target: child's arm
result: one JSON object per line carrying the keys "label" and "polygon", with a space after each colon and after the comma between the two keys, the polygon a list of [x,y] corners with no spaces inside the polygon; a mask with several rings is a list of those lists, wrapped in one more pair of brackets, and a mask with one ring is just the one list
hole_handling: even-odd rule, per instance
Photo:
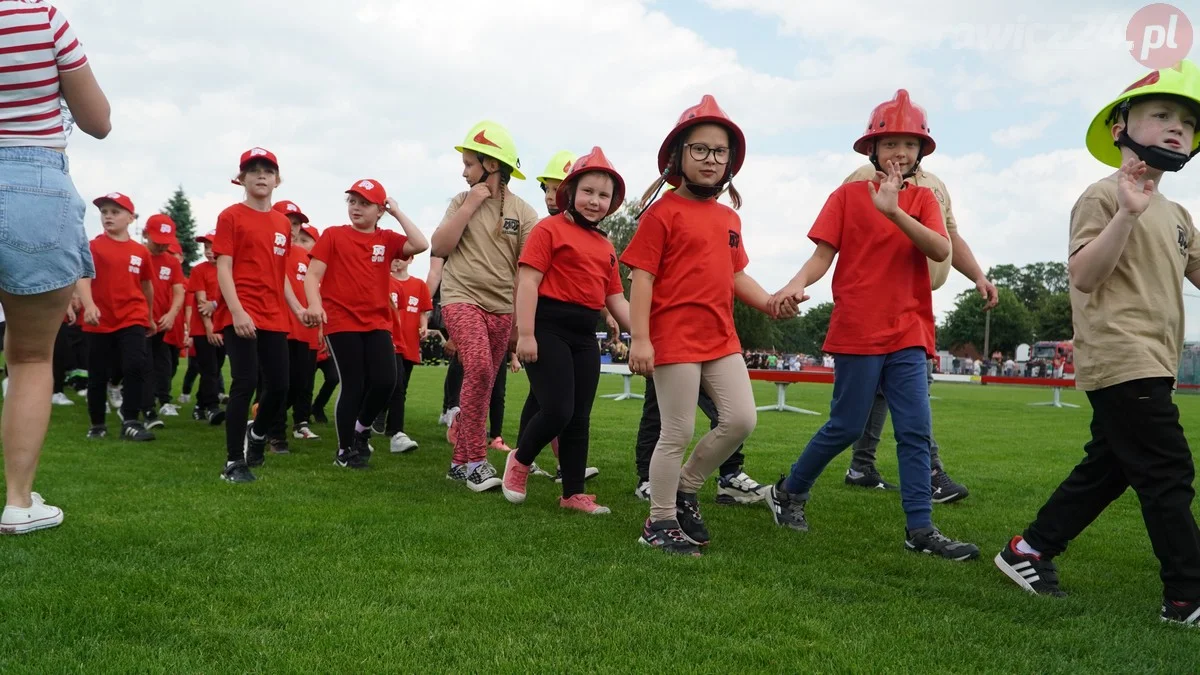
{"label": "child's arm", "polygon": [[464,201],[449,218],[442,222],[432,235],[432,256],[447,258],[457,246],[464,230],[471,217],[483,202],[491,196],[491,191],[485,183],[480,183],[471,188]]}
{"label": "child's arm", "polygon": [[1146,163],[1129,160],[1123,165],[1118,173],[1118,210],[1099,235],[1072,254],[1068,261],[1068,271],[1072,286],[1083,293],[1092,293],[1111,275],[1128,241],[1129,235],[1141,214],[1147,209],[1155,187],[1152,180],[1147,180],[1142,188],[1138,188],[1137,182],[1146,172]]}
{"label": "child's arm", "polygon": [[443,274],[444,260],[443,258],[432,256],[430,262],[430,267],[426,282],[430,295],[432,296],[437,294]]}
{"label": "child's arm", "polygon": [[407,239],[402,252],[404,257],[412,257],[429,249],[429,242],[419,229],[399,208],[395,199],[389,197],[386,201],[386,209],[400,224]]}
{"label": "child's arm", "polygon": [[256,328],[252,319],[245,310],[240,301],[232,274],[233,260],[232,256],[222,255],[217,257],[217,270],[218,284],[223,297],[230,312],[235,333],[240,337],[248,339],[253,338],[256,334]]}
{"label": "child's arm", "polygon": [[172,303],[170,308],[166,314],[159,319],[158,326],[159,331],[164,331],[169,330],[174,323],[179,312],[183,307],[186,291],[183,283],[172,284]]}
{"label": "child's arm", "polygon": [[420,339],[424,340],[429,333],[428,328],[431,312],[428,311],[420,313],[419,334]]}
{"label": "child's arm", "polygon": [[284,284],[284,290],[285,300],[291,312],[298,318],[303,319],[305,309],[296,296],[294,291],[290,282],[285,275]]}
{"label": "child's arm", "polygon": [[606,318],[610,328],[613,332],[613,338],[619,340],[622,327],[629,331],[631,327],[630,305],[623,294],[614,294],[607,297],[605,310]]}
{"label": "child's arm", "polygon": [[148,315],[150,318],[150,327],[147,328],[147,337],[152,336],[157,332],[155,324],[153,320],[153,295],[154,297],[153,283],[149,280],[143,279],[141,282],[141,287],[147,303],[148,311]]}
{"label": "child's arm", "polygon": [[824,241],[819,241],[816,251],[787,285],[773,296],[770,301],[771,306],[775,313],[779,312],[784,304],[790,299],[794,303],[798,304],[810,298],[805,292],[806,288],[820,280],[828,271],[837,252],[832,245]]}
{"label": "child's arm", "polygon": [[649,336],[649,319],[653,293],[654,275],[644,270],[634,268],[630,296],[630,319],[631,347],[629,365],[632,372],[647,376],[652,375],[654,370],[654,349]]}
{"label": "child's arm", "polygon": [[101,315],[100,311],[94,301],[91,287],[92,279],[88,277],[81,277],[76,284],[76,291],[83,306],[83,321],[88,324],[93,326],[98,325]]}
{"label": "child's arm", "polygon": [[515,303],[517,343],[515,353],[518,359],[523,362],[537,362],[537,343],[534,334],[534,327],[538,297],[538,291],[544,275],[541,271],[527,265],[522,265],[519,270]]}
{"label": "child's arm", "polygon": [[320,293],[320,284],[328,265],[324,261],[317,259],[311,259],[309,264],[304,283],[308,304],[302,319],[308,327],[322,325],[328,320],[322,305],[322,299]]}
{"label": "child's arm", "polygon": [[773,297],[765,291],[757,281],[742,271],[734,274],[734,284],[735,296],[744,303],[775,318],[788,318],[795,316],[797,303],[793,298],[785,297],[783,302],[775,304],[770,303]]}

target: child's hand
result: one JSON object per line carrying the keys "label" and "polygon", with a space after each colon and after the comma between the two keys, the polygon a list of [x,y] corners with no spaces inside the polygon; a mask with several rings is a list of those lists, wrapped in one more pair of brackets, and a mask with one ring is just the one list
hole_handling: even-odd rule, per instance
{"label": "child's hand", "polygon": [[1154,180],[1146,180],[1142,187],[1138,188],[1137,183],[1145,174],[1147,170],[1146,162],[1129,159],[1123,164],[1118,173],[1118,200],[1119,208],[1124,210],[1135,218],[1140,216],[1148,207],[1154,190]]}
{"label": "child's hand", "polygon": [[387,197],[385,201],[385,211],[397,218],[399,217],[396,215],[400,213],[398,202],[392,197]]}
{"label": "child's hand", "polygon": [[876,177],[880,183],[878,190],[873,183],[868,183],[868,188],[874,205],[880,212],[889,217],[898,210],[898,195],[903,183],[903,178],[897,164],[889,160],[886,175],[877,172]]}
{"label": "child's hand", "polygon": [[309,327],[315,327],[323,325],[327,320],[327,316],[322,305],[315,305],[305,309],[303,313],[302,322]]}
{"label": "child's hand", "polygon": [[232,318],[236,335],[244,339],[254,339],[256,336],[256,328],[253,320],[247,312],[241,311],[233,313]]}
{"label": "child's hand", "polygon": [[[804,285],[799,283],[790,283],[772,296],[769,301],[768,306],[771,315],[778,318],[789,318],[798,314],[798,305],[809,299]],[[784,317],[784,312],[792,312]]]}
{"label": "child's hand", "polygon": [[469,192],[464,204],[473,210],[477,209],[480,205],[492,196],[491,190],[486,183],[482,182],[473,186]]}
{"label": "child's hand", "polygon": [[515,356],[520,362],[527,363],[536,363],[538,355],[538,345],[535,337],[531,336],[524,336],[518,338],[515,352]]}
{"label": "child's hand", "polygon": [[74,305],[68,305],[67,312],[67,323],[72,325],[76,324],[77,318],[77,314]]}
{"label": "child's hand", "polygon": [[84,322],[93,326],[98,326],[101,316],[99,308],[94,304],[89,307],[86,307],[84,311]]}
{"label": "child's hand", "polygon": [[510,358],[510,365],[509,363],[510,371],[515,374],[520,371],[522,366],[520,361],[515,353],[513,353]]}
{"label": "child's hand", "polygon": [[654,364],[655,354],[653,346],[648,339],[642,338],[640,339],[633,339],[629,357],[629,367],[632,372],[639,375],[648,376],[652,376],[654,371]]}
{"label": "child's hand", "polygon": [[207,318],[211,318],[215,312],[216,306],[216,301],[207,301],[200,306],[199,305],[198,310],[201,316]]}

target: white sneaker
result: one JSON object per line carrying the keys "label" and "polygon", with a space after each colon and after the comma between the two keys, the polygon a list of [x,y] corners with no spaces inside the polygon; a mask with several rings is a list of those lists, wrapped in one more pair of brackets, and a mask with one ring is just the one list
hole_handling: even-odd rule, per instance
{"label": "white sneaker", "polygon": [[390,445],[390,451],[394,454],[398,454],[408,452],[418,448],[418,443],[411,439],[403,432],[399,432],[391,438]]}
{"label": "white sneaker", "polygon": [[5,377],[1,383],[0,381],[0,390],[2,390],[2,394],[4,398],[7,398],[7,394],[9,385],[9,378]]}
{"label": "white sneaker", "polygon": [[307,423],[303,423],[298,427],[294,428],[293,437],[297,439],[308,440],[319,440],[320,437],[312,431]]}
{"label": "white sneaker", "polygon": [[188,404],[191,400],[191,395],[184,393],[178,397],[180,404]]}
{"label": "white sneaker", "polygon": [[52,405],[65,406],[70,406],[76,404],[62,392],[52,394],[51,401]]}
{"label": "white sneaker", "polygon": [[64,518],[62,510],[53,506],[46,505],[39,494],[33,493],[32,505],[28,508],[21,508],[9,505],[4,508],[3,513],[0,517],[0,535],[15,534],[23,534],[60,525]]}
{"label": "white sneaker", "polygon": [[163,416],[177,416],[179,415],[177,406],[169,403],[165,403],[159,410],[159,414]]}
{"label": "white sneaker", "polygon": [[716,501],[720,504],[752,504],[764,501],[767,496],[768,487],[757,482],[743,471],[730,478],[719,477],[717,481],[717,494]]}
{"label": "white sneaker", "polygon": [[649,481],[641,481],[635,489],[634,495],[639,499],[646,501],[650,501],[650,485]]}
{"label": "white sneaker", "polygon": [[439,419],[439,423],[448,427],[452,425],[455,418],[459,413],[461,409],[457,406],[451,408],[442,414]]}
{"label": "white sneaker", "polygon": [[113,409],[119,409],[122,405],[123,401],[122,386],[115,386],[111,385],[107,385],[107,394],[109,403]]}

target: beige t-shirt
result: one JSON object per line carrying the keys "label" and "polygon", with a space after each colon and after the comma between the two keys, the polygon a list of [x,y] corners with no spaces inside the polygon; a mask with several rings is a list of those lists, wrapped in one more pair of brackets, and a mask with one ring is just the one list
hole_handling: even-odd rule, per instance
{"label": "beige t-shirt", "polygon": [[[514,285],[520,251],[539,218],[533,208],[515,194],[508,192],[503,201],[504,219],[501,225],[501,198],[488,198],[472,215],[463,231],[460,241],[445,262],[441,286],[441,303],[443,307],[450,304],[463,303],[475,305],[492,314],[512,314]],[[463,192],[453,198],[441,223],[446,223],[464,203],[468,193]]]}
{"label": "beige t-shirt", "polygon": [[[941,208],[943,219],[948,236],[952,236],[957,230],[957,224],[952,212],[950,196],[945,184],[933,174],[918,168],[916,173],[905,181],[920,187],[927,187],[932,191]],[[953,250],[944,261],[939,262],[929,259],[928,263],[932,290],[937,290],[945,283],[952,268],[952,262]],[[842,182],[846,183],[874,179],[877,170],[871,165],[864,165],[854,172]]]}
{"label": "beige t-shirt", "polygon": [[[1091,391],[1142,378],[1176,377],[1184,333],[1183,278],[1200,268],[1200,241],[1190,215],[1183,207],[1154,192],[1149,206],[1135,225],[1111,275],[1091,295],[1070,289],[1074,335],[1074,356],[1077,389]],[[1088,186],[1071,211],[1069,255],[1075,254],[1104,230],[1118,210],[1117,181],[1114,175]]]}

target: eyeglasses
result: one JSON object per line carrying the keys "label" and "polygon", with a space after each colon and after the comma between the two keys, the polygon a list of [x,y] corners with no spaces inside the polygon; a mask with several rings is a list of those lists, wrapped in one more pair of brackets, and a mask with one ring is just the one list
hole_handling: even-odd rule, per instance
{"label": "eyeglasses", "polygon": [[698,161],[704,161],[712,154],[716,162],[723,165],[728,163],[730,155],[730,148],[726,147],[721,147],[711,148],[703,144],[697,143],[684,144],[688,148],[689,153],[693,160]]}

